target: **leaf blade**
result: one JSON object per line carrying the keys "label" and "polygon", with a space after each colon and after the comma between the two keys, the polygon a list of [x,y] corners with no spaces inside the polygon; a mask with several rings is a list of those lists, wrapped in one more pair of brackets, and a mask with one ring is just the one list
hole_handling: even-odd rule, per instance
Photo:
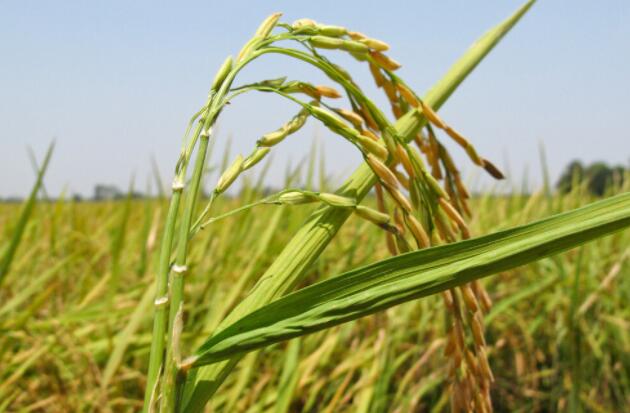
{"label": "leaf blade", "polygon": [[284,340],[300,336],[350,321],[420,297],[429,295],[572,248],[594,239],[630,227],[630,192],[574,210],[522,226],[477,238],[418,251],[386,259],[313,285],[285,296],[240,319],[204,343],[196,354],[195,367],[221,360]]}
{"label": "leaf blade", "polygon": [[20,243],[27,224],[37,201],[37,195],[43,183],[43,179],[45,174],[54,149],[54,140],[48,148],[43,162],[37,174],[36,181],[27,200],[24,204],[21,212],[15,227],[10,241],[0,260],[0,285],[8,273],[16,251]]}

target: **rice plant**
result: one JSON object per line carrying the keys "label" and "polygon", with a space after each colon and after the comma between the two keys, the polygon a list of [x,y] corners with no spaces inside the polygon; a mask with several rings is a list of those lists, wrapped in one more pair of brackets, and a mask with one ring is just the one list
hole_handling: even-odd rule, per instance
{"label": "rice plant", "polygon": [[[459,411],[621,411],[630,402],[627,276],[630,215],[629,179],[612,187],[604,200],[593,199],[577,184],[566,194],[554,194],[548,188],[533,194],[469,194],[444,140],[453,141],[482,172],[502,180],[502,172],[438,110],[465,79],[532,6],[531,0],[476,42],[426,95],[421,96],[396,72],[401,65],[388,55],[389,44],[348,28],[302,19],[288,24],[277,13],[266,19],[238,54],[225,60],[212,82],[208,98],[188,123],[169,198],[134,200],[131,195],[119,202],[77,203],[62,197],[54,203],[36,202],[52,150],[46,154],[30,196],[21,209],[0,203],[0,300],[0,411],[364,412]],[[322,124],[335,138],[347,140],[366,161],[335,190],[321,169],[319,186],[312,183],[317,156],[312,151],[306,175],[300,166],[287,172],[285,187],[271,194],[262,188],[271,153],[310,121]],[[219,178],[207,197],[203,194],[217,122],[225,106],[244,93],[276,94],[295,105],[295,115],[276,129],[260,136],[246,156],[225,154]],[[237,76],[260,56],[285,55],[324,73],[331,84],[321,85],[283,76],[240,85]],[[366,65],[390,106],[380,109],[335,59],[343,53]],[[246,173],[262,165],[256,183]],[[238,197],[225,196],[239,185]]]}
{"label": "rice plant", "polygon": [[[420,98],[395,72],[401,65],[384,53],[390,48],[386,43],[343,27],[327,25],[305,18],[290,24],[280,23],[280,13],[268,17],[234,59],[228,56],[215,77],[205,105],[191,118],[178,164],[162,243],[156,290],[154,327],[144,409],[152,410],[159,404],[161,411],[201,411],[245,352],[378,311],[428,293],[405,283],[405,277],[389,274],[396,281],[390,290],[375,280],[375,292],[360,283],[348,285],[343,274],[333,279],[345,286],[335,295],[335,283],[302,289],[284,306],[281,297],[290,291],[352,212],[384,229],[390,253],[414,262],[426,260],[434,267],[440,261],[443,270],[452,277],[458,272],[439,260],[451,255],[460,266],[467,260],[448,248],[430,248],[428,258],[410,251],[472,237],[464,216],[469,215],[468,194],[458,171],[436,131],[441,130],[465,150],[472,162],[500,180],[503,175],[490,161],[480,156],[474,146],[435,112],[474,67],[531,6],[529,2],[475,45],[425,99]],[[210,227],[218,217],[208,219],[213,203],[241,174],[265,158],[272,148],[301,128],[308,118],[314,118],[336,135],[352,143],[363,156],[366,162],[336,193],[316,192],[290,188],[258,202],[292,205],[316,202],[324,205],[283,250],[249,294],[216,327],[211,336],[192,356],[186,357],[180,341],[184,330],[184,283],[189,270],[187,250],[199,230]],[[491,301],[483,286],[471,276],[462,276],[440,288],[434,285],[428,291],[441,292],[450,315],[446,352],[450,359],[449,378],[452,410],[491,411],[490,385],[495,379],[488,362],[482,315],[491,309]],[[224,106],[240,95],[254,91],[277,94],[297,104],[299,113],[277,130],[261,136],[249,157],[238,156],[222,174],[205,208],[193,221],[211,131]],[[236,75],[251,62],[265,54],[283,54],[316,67],[346,92],[349,108],[338,108],[327,101],[343,97],[333,86],[315,86],[305,81],[280,78],[235,86]],[[561,250],[584,241],[576,221],[564,221],[573,230],[567,239],[559,229],[548,245],[539,238],[532,241],[536,247],[524,258],[517,254],[530,241],[510,234],[506,258],[498,253],[500,240],[494,236],[485,248],[497,243],[486,264],[470,263],[471,268],[484,265],[490,273],[514,266],[533,260],[544,251]],[[381,110],[364,94],[347,71],[322,54],[323,49],[343,52],[368,65],[378,87],[386,93],[396,122],[392,124]],[[593,236],[619,228],[625,221],[624,214],[582,230]],[[388,274],[387,269],[418,273],[420,268],[403,265],[402,258],[377,264],[377,272]],[[197,153],[182,212],[178,213],[188,166],[195,148]],[[359,204],[372,187],[376,186],[378,210]],[[314,301],[309,292],[325,298],[321,307],[312,314],[301,306]],[[278,319],[278,315],[294,314],[287,309],[299,309],[299,321]],[[270,319],[270,314],[277,316],[259,330],[247,320]],[[351,310],[349,315],[344,315],[334,297],[341,299]],[[293,41],[302,48],[280,47],[276,42]],[[171,261],[176,227],[178,231],[175,259]],[[280,330],[266,341],[266,334],[276,326]],[[467,251],[471,244],[463,241],[455,246]],[[234,340],[222,339],[232,331],[239,332]],[[373,277],[349,273],[350,279]],[[257,344],[248,345],[243,332]],[[471,345],[466,342],[467,330],[473,339]],[[352,302],[353,292],[362,298]],[[225,341],[226,350],[217,344]]]}

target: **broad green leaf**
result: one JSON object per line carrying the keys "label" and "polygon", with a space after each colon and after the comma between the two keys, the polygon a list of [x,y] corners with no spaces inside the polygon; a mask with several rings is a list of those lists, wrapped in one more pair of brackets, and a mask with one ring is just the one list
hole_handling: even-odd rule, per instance
{"label": "broad green leaf", "polygon": [[411,300],[433,294],[573,248],[593,239],[606,235],[630,226],[630,193],[626,193],[533,223],[473,239],[413,252],[380,261],[371,265],[347,272],[337,277],[310,286],[281,298],[242,318],[204,343],[195,355],[194,367],[218,361],[281,341],[327,328],[365,316]]}

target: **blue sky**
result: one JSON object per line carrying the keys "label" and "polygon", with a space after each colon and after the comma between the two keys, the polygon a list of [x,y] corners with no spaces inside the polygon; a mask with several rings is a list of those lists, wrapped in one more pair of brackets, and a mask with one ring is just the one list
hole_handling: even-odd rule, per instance
{"label": "blue sky", "polygon": [[[188,117],[203,103],[215,72],[227,55],[236,53],[265,16],[275,11],[285,12],[284,22],[306,17],[330,24],[340,24],[389,42],[392,56],[404,64],[399,72],[417,91],[426,91],[474,40],[517,8],[522,1],[400,1],[382,5],[375,1],[206,1],[184,2],[148,1],[73,1],[53,2],[4,1],[0,5],[0,196],[26,194],[34,179],[26,149],[28,144],[40,157],[53,136],[58,143],[46,181],[48,192],[58,194],[65,188],[72,193],[91,194],[94,183],[110,183],[125,189],[133,174],[138,188],[144,190],[150,174],[150,157],[155,156],[165,181],[171,177]],[[512,180],[519,182],[527,172],[532,182],[540,181],[538,145],[543,141],[553,177],[573,158],[627,164],[630,157],[630,2],[624,0],[595,1],[541,0],[467,80],[441,111],[444,118],[473,141],[480,152],[508,170]],[[216,153],[212,159],[218,160],[228,136],[232,136],[232,153],[248,154],[259,136],[280,126],[296,109],[291,104],[269,95],[250,95],[235,101],[220,119]],[[324,143],[328,171],[342,178],[361,161],[353,148],[310,122],[305,129],[278,148],[267,182],[280,185],[289,159],[295,164],[309,151],[314,134]],[[242,82],[282,76],[325,84],[326,79],[301,63],[267,57],[243,73]],[[329,56],[348,64],[358,82],[373,96],[378,96],[366,69],[334,53]],[[451,146],[460,164],[470,177],[476,172],[459,149]]]}

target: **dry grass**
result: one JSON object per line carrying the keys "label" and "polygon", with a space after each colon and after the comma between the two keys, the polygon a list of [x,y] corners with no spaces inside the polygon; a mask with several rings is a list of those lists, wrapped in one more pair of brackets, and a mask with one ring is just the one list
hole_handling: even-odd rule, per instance
{"label": "dry grass", "polygon": [[[19,249],[8,284],[2,289],[2,375],[0,389],[5,411],[135,411],[141,406],[148,356],[150,313],[138,312],[156,264],[151,257],[153,227],[166,210],[162,201],[132,202],[130,210],[119,255],[110,243],[122,225],[123,203],[40,204],[23,237],[28,248]],[[574,363],[578,363],[583,381],[579,397],[587,407],[601,411],[621,411],[629,401],[628,324],[629,315],[624,291],[629,291],[626,244],[630,241],[627,231],[562,255],[504,273],[486,284],[495,305],[487,325],[488,357],[498,379],[492,391],[497,411],[550,411],[567,405],[574,381]],[[395,411],[446,409],[448,395],[443,390],[448,371],[444,356],[444,313],[437,297],[401,305],[386,312],[303,338],[292,350],[298,354],[289,378],[283,373],[291,345],[278,345],[247,356],[211,404],[217,411],[271,411],[279,397],[287,397],[292,411],[323,411],[333,405],[335,411],[359,411],[365,400],[380,401]],[[268,266],[313,207],[307,206],[265,206],[222,221],[214,234],[202,231],[190,252],[193,261],[187,292],[190,302],[184,316],[189,327],[183,342],[190,347],[214,328],[220,318],[249,290],[262,270]],[[304,284],[388,256],[380,229],[357,217],[351,219],[308,275]],[[541,195],[473,198],[474,211],[482,211],[473,217],[470,229],[478,234],[528,221],[587,202],[581,193],[552,199],[549,208]],[[574,273],[581,271],[581,284],[577,303],[587,309],[578,311],[578,323],[572,324],[568,318]],[[104,389],[104,377],[115,350],[125,342],[124,351]],[[0,221],[14,222],[18,208],[14,205],[0,205]],[[570,332],[575,328],[581,335],[579,360],[570,355],[576,349]],[[219,202],[218,209],[226,211],[248,199]],[[120,278],[116,288],[108,283],[116,266]],[[209,254],[224,258],[212,263],[202,258]],[[292,383],[284,395],[282,381]],[[234,245],[248,245],[247,250]]]}

